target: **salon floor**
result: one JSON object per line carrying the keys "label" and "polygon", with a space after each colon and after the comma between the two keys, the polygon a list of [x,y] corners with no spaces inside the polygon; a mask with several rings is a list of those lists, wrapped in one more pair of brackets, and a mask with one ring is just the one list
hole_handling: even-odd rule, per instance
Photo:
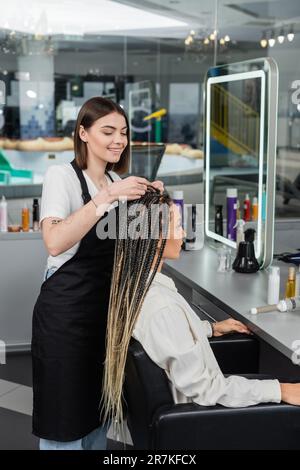
{"label": "salon floor", "polygon": [[[27,354],[21,354],[9,355],[7,359],[7,364],[0,364],[0,450],[38,450],[38,439],[31,434],[32,392],[31,358],[29,353]],[[118,442],[108,439],[108,450],[124,449],[123,443]],[[128,443],[126,449],[133,448]]]}

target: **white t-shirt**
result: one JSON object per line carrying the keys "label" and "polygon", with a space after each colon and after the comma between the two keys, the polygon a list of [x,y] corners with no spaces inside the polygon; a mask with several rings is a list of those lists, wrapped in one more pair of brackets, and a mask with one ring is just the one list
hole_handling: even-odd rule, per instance
{"label": "white t-shirt", "polygon": [[[64,219],[83,206],[82,191],[79,179],[70,163],[62,165],[54,165],[49,168],[46,173],[44,179],[41,204],[40,224],[44,218],[53,217]],[[75,255],[81,242],[77,242],[73,247],[66,251],[55,257],[49,256],[47,262],[47,269],[52,268],[58,268]],[[87,174],[83,171],[90,195],[94,197],[99,191]],[[108,172],[114,181],[122,179],[114,172]],[[112,183],[109,177],[106,175],[108,184]]]}

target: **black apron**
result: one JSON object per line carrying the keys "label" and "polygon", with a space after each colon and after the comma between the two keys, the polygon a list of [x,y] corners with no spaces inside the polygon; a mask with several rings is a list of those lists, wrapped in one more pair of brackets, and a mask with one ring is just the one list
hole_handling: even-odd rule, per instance
{"label": "black apron", "polygon": [[[82,438],[100,425],[100,411],[99,407],[101,395],[107,317],[114,252],[115,240],[109,239],[101,240],[96,236],[96,224],[83,238],[75,255],[43,282],[39,296],[34,307],[32,331],[33,393],[33,434],[42,438],[58,441],[72,441]],[[81,183],[83,203],[88,203],[91,199],[84,176],[74,159],[71,163]],[[117,209],[113,209],[108,214],[114,216]]]}

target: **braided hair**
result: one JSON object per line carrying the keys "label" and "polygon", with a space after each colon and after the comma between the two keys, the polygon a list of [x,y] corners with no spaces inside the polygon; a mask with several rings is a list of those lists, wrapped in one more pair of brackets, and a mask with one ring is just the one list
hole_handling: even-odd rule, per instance
{"label": "braided hair", "polygon": [[[106,354],[102,393],[102,411],[104,421],[112,421],[115,431],[122,430],[123,415],[122,398],[122,393],[127,352],[131,336],[145,297],[161,262],[167,238],[169,219],[169,207],[172,201],[168,194],[162,194],[152,186],[148,186],[146,193],[140,199],[128,202],[127,209],[124,215],[119,209],[117,220],[117,237],[115,246],[114,263],[111,287],[106,338]],[[134,238],[129,230],[138,225]]]}

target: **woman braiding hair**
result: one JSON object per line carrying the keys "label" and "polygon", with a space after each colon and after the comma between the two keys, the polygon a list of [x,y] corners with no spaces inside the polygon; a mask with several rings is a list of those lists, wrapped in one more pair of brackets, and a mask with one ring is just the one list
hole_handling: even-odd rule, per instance
{"label": "woman braiding hair", "polygon": [[115,431],[121,430],[123,420],[122,393],[124,378],[124,372],[128,348],[131,336],[144,299],[160,264],[165,246],[168,229],[170,198],[167,194],[163,194],[149,185],[146,194],[137,200],[128,202],[127,211],[119,210],[117,222],[117,236],[115,248],[114,266],[111,286],[106,339],[106,355],[103,386],[102,405],[103,418],[114,425]]}

